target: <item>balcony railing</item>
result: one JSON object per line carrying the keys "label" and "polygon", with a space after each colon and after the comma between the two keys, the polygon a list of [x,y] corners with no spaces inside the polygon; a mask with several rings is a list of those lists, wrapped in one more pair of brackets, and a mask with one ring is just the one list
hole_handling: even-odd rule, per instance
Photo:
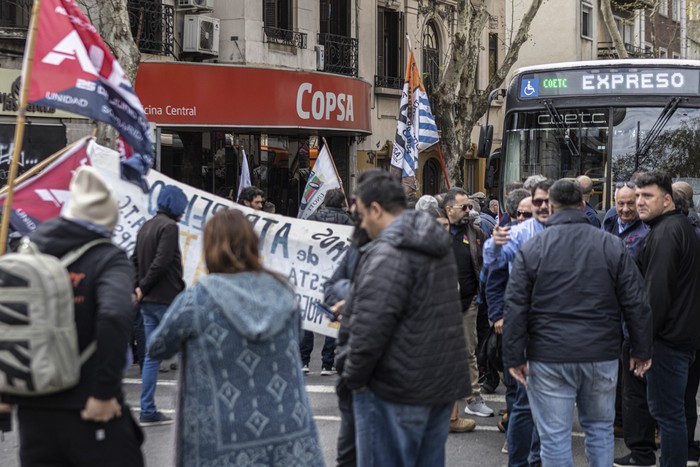
{"label": "balcony railing", "polygon": [[33,0],[2,0],[0,3],[0,27],[5,28],[17,28],[24,29],[28,28],[33,2]]}
{"label": "balcony railing", "polygon": [[128,5],[128,12],[132,36],[137,44],[141,52],[146,53],[160,55],[169,55],[173,54],[174,33],[174,6],[151,2],[140,0],[142,1],[130,1]]}
{"label": "balcony railing", "polygon": [[[600,42],[598,45],[598,59],[613,59],[620,58],[613,42]],[[630,58],[648,58],[653,57],[653,52],[650,50],[646,50],[628,43],[625,43],[625,48]]]}
{"label": "balcony railing", "polygon": [[295,31],[271,27],[264,27],[264,31],[267,43],[272,43],[290,46],[300,49],[307,49],[307,34]]}
{"label": "balcony railing", "polygon": [[322,71],[350,76],[358,76],[358,40],[354,38],[331,34],[318,34],[318,44],[324,46],[324,67]]}
{"label": "balcony railing", "polygon": [[389,77],[385,76],[375,75],[374,84],[375,88],[383,88],[396,89],[401,90],[403,87],[404,79],[400,77]]}

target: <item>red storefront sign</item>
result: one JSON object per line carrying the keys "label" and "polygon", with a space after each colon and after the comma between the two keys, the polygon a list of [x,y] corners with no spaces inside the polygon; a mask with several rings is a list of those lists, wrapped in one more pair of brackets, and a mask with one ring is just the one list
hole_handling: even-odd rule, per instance
{"label": "red storefront sign", "polygon": [[370,116],[370,84],[359,79],[328,74],[221,65],[181,63],[151,63],[145,62],[140,64],[136,81],[136,91],[150,121],[163,126],[213,126],[255,128],[291,128],[346,131],[354,133],[371,133]]}

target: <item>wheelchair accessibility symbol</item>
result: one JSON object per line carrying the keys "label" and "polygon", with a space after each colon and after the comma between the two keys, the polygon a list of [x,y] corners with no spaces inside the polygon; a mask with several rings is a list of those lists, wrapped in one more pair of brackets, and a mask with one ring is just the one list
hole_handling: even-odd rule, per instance
{"label": "wheelchair accessibility symbol", "polygon": [[525,98],[538,97],[539,93],[539,79],[523,79],[521,83],[521,88],[520,97]]}

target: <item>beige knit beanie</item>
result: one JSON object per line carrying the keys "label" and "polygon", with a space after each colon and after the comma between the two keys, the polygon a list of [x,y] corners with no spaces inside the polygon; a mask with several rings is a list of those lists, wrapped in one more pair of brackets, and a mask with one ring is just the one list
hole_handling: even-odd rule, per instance
{"label": "beige knit beanie", "polygon": [[76,170],[70,183],[70,199],[62,215],[66,219],[87,221],[105,228],[111,233],[114,229],[118,221],[119,213],[118,202],[111,189],[95,169],[89,166],[82,166]]}

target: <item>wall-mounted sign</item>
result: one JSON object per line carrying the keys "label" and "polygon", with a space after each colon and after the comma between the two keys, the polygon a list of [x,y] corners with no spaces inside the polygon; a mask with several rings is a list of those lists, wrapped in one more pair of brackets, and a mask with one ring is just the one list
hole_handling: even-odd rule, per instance
{"label": "wall-mounted sign", "polygon": [[167,126],[211,126],[253,128],[296,128],[324,130],[337,130],[355,133],[370,133],[370,84],[359,79],[330,74],[208,64],[145,62],[140,64],[136,81],[136,91],[151,122]]}

